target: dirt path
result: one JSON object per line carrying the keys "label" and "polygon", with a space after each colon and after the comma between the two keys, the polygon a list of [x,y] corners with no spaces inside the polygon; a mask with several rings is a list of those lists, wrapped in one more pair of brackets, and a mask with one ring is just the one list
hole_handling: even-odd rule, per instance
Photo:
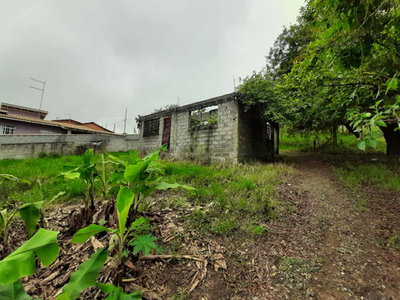
{"label": "dirt path", "polygon": [[[294,246],[298,254],[293,257],[303,256],[303,266],[294,259],[294,264],[298,266],[297,276],[305,278],[303,289],[289,288],[287,296],[297,296],[321,299],[400,299],[400,252],[389,248],[381,238],[380,223],[383,219],[387,219],[384,213],[393,214],[393,212],[379,211],[360,211],[355,202],[354,196],[335,178],[329,166],[314,156],[299,155],[294,158],[299,163],[297,175],[293,178],[294,182],[287,184],[291,192],[295,191],[299,196],[299,202],[308,207],[301,213],[303,222],[290,229],[295,234],[301,234],[301,238]],[[295,270],[288,260],[280,259],[281,274]],[[378,201],[394,200],[394,204],[399,205],[399,199],[387,199],[388,196],[396,197],[400,195],[383,193]],[[309,250],[310,258],[303,255]],[[287,281],[283,280],[283,285],[287,287]]]}

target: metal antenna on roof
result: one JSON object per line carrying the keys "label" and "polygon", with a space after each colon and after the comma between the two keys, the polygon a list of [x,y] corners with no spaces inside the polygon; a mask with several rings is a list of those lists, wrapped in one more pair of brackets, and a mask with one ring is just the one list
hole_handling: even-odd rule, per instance
{"label": "metal antenna on roof", "polygon": [[[42,104],[45,88],[46,81],[41,81],[34,78],[30,78],[31,80],[41,83],[43,85],[42,89],[36,88],[38,87],[30,86],[28,87],[38,90],[42,92],[41,95],[41,99],[40,103],[39,110],[41,110]],[[39,120],[40,118],[40,112],[38,114],[39,116]]]}
{"label": "metal antenna on roof", "polygon": [[123,133],[126,134],[126,129],[127,115],[127,107],[125,113],[124,125],[124,129]]}

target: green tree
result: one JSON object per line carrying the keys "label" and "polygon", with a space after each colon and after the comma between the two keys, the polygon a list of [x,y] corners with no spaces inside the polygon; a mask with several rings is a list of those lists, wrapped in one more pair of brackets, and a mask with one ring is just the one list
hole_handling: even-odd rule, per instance
{"label": "green tree", "polygon": [[337,125],[344,125],[358,137],[362,137],[371,147],[376,144],[375,136],[367,133],[372,125],[377,125],[382,131],[387,144],[387,154],[400,155],[399,107],[400,101],[398,81],[400,66],[400,25],[399,0],[366,0],[348,1],[326,0],[310,0],[302,10],[297,24],[284,29],[282,33],[277,39],[267,58],[267,65],[265,69],[244,79],[238,90],[240,99],[247,105],[260,105],[266,117],[279,122],[289,123],[293,129],[305,132],[324,131],[331,131],[334,138]]}
{"label": "green tree", "polygon": [[[399,88],[397,84],[397,79],[400,74],[400,19],[399,0],[364,0],[352,1],[320,0],[311,0],[307,3],[306,11],[312,15],[311,25],[316,38],[306,46],[301,52],[300,58],[296,63],[283,84],[277,88],[282,92],[290,94],[290,100],[293,104],[297,101],[310,103],[312,107],[335,115],[333,119],[342,117],[344,112],[352,116],[364,116],[360,120],[367,121],[372,125],[377,125],[382,131],[387,144],[387,154],[394,155],[400,155],[400,141],[399,120],[397,116],[399,97]],[[372,147],[375,143],[372,138],[367,140]],[[363,124],[352,122],[353,128]],[[379,100],[380,109],[376,106]]]}

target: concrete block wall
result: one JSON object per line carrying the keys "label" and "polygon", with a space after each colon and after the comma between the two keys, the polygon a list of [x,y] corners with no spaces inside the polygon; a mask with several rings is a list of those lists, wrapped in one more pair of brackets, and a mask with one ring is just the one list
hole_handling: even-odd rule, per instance
{"label": "concrete block wall", "polygon": [[120,136],[102,135],[80,134],[74,135],[0,135],[0,159],[15,158],[33,158],[38,157],[39,153],[44,152],[48,154],[54,153],[61,155],[68,155],[77,154],[87,148],[94,148],[98,152],[110,152],[127,151],[137,149],[139,149],[139,136],[137,135]]}
{"label": "concrete block wall", "polygon": [[[238,163],[255,159],[265,159],[270,157],[271,148],[266,141],[265,135],[266,125],[259,108],[255,107],[248,111],[245,111],[244,107],[236,98],[235,94],[231,93],[217,97],[145,116],[143,120],[150,120],[156,118],[160,118],[159,134],[153,137],[141,138],[140,148],[147,152],[151,151],[161,146],[163,129],[164,127],[163,121],[165,116],[171,116],[170,148],[167,152],[167,156],[173,156],[179,159],[195,159],[202,162],[221,163]],[[191,128],[190,120],[191,112],[216,105],[218,105],[218,123],[208,126],[199,126],[195,128]]]}
{"label": "concrete block wall", "polygon": [[238,147],[237,138],[238,108],[237,101],[231,101],[218,104],[218,123],[210,126],[203,126],[192,129],[190,126],[190,111],[185,111],[177,112],[172,115],[171,142],[171,146],[170,150],[173,155],[178,158],[194,158],[199,157],[203,160],[213,163],[237,163]]}
{"label": "concrete block wall", "polygon": [[[142,129],[140,135],[140,150],[145,152],[146,153],[152,152],[154,150],[162,146],[162,136],[164,125],[164,118],[160,116],[159,121],[159,130],[158,135],[146,137],[143,137],[143,133],[144,131],[142,126]],[[144,121],[142,125],[143,126],[144,125]]]}

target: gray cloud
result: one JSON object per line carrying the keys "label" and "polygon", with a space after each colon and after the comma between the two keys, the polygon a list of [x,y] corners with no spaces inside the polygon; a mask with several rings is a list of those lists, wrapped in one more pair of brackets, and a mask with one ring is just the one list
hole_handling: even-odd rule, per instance
{"label": "gray cloud", "polygon": [[303,0],[263,0],[222,0],[118,1],[6,1],[0,2],[0,97],[0,101],[33,107],[39,107],[40,92],[27,87],[37,84],[29,80],[29,76],[46,81],[46,89],[42,108],[50,111],[49,118],[72,118],[82,121],[95,121],[112,129],[113,123],[119,123],[117,129],[121,131],[125,108],[128,107],[128,130],[132,131],[136,115],[150,113],[156,108],[177,102],[178,96],[182,105],[233,91],[233,78],[243,77],[260,68],[266,63],[264,58],[283,26],[294,22]]}

